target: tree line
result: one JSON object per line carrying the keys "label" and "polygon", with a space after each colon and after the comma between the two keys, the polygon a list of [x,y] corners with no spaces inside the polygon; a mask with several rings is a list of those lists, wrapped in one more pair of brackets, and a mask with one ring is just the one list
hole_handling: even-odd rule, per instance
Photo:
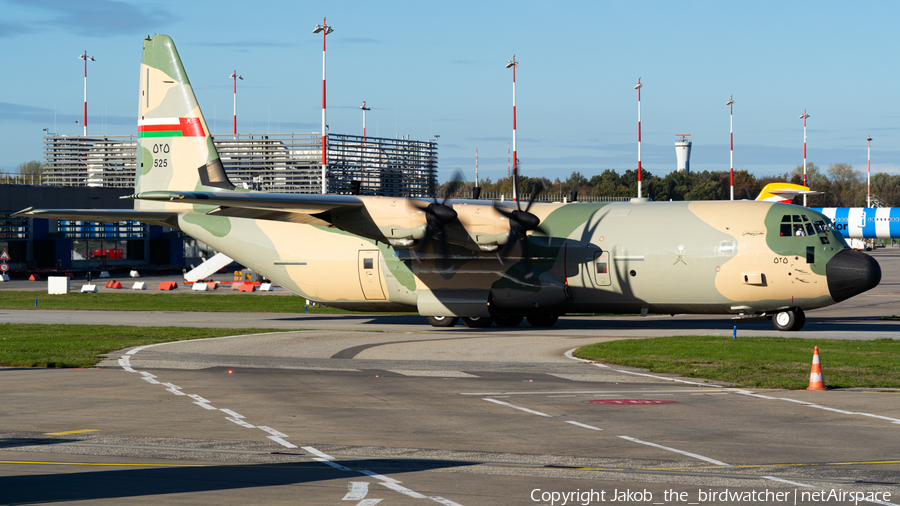
{"label": "tree line", "polygon": [[[715,200],[726,200],[730,198],[730,171],[672,172],[663,177],[656,176],[645,169],[641,174],[643,195],[656,201]],[[831,164],[825,172],[813,163],[807,163],[807,180],[809,188],[822,194],[807,196],[808,207],[861,207],[866,205],[866,174],[845,163]],[[545,192],[551,195],[567,195],[574,190],[580,195],[591,195],[613,197],[637,197],[637,169],[629,170],[620,175],[615,170],[607,169],[600,174],[587,177],[576,171],[571,173],[564,181],[558,178],[552,181],[545,177],[520,176],[519,189],[522,194],[531,194],[538,185],[543,185]],[[754,200],[768,183],[787,182],[803,184],[802,164],[791,171],[767,177],[757,177],[745,170],[734,170],[734,199]],[[900,206],[900,175],[891,175],[883,172],[871,175],[871,195],[886,206]],[[489,177],[479,181],[483,192],[495,192],[512,195],[512,177],[505,177],[493,182]],[[474,182],[461,183],[457,194],[461,196],[470,195]],[[446,189],[449,183],[445,183],[440,189]],[[802,197],[797,197],[797,202],[802,202]]]}

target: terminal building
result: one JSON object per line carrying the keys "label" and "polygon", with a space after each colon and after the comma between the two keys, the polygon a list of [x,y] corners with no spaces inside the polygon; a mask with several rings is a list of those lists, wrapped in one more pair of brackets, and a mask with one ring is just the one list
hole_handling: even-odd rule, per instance
{"label": "terminal building", "polygon": [[[11,218],[12,214],[27,207],[61,209],[112,209],[133,208],[133,201],[119,198],[134,193],[137,140],[134,136],[51,136],[44,137],[44,171],[39,184],[0,184],[0,248],[9,251],[11,274],[49,270],[86,270],[99,268],[134,267],[179,269],[200,263],[211,255],[206,246],[173,229],[132,222],[105,224],[57,220]],[[413,197],[429,197],[437,184],[437,140],[423,141],[328,134],[328,177],[326,182],[329,193]],[[235,186],[271,193],[321,193],[321,136],[317,133],[303,134],[245,134],[216,136],[214,141],[227,174]]]}

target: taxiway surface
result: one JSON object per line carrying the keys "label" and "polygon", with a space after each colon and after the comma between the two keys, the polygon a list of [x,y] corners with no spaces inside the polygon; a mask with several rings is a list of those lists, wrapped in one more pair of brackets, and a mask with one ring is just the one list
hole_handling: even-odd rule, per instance
{"label": "taxiway surface", "polygon": [[[731,335],[732,322],[719,318],[565,318],[553,329],[433,329],[415,316],[242,315],[163,313],[0,311],[0,321],[24,321],[280,328],[288,332],[155,345],[114,353],[95,370],[0,369],[0,504],[122,504],[337,504],[367,506],[377,504],[509,505],[563,503],[560,494],[598,493],[566,504],[702,504],[848,504],[811,495],[817,492],[865,493],[878,504],[900,504],[900,404],[896,393],[855,391],[799,392],[734,389],[620,367],[588,364],[566,357],[568,349],[602,340],[688,333]],[[899,314],[900,256],[891,251],[877,255],[885,274],[878,288],[838,305],[808,314],[808,325],[794,338],[900,338],[899,324],[878,317]],[[787,498],[742,496],[711,500],[703,492],[787,493]],[[767,323],[741,324],[738,335],[778,335]]]}

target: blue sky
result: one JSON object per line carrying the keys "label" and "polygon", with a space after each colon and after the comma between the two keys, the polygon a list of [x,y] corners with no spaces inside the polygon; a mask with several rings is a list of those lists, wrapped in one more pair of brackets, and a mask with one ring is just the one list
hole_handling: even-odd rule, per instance
{"label": "blue sky", "polygon": [[328,36],[328,122],[333,133],[361,134],[361,103],[366,100],[368,135],[427,139],[439,133],[441,181],[460,168],[471,181],[478,147],[480,176],[495,180],[507,174],[507,144],[512,134],[512,74],[504,65],[514,54],[521,63],[517,71],[518,148],[522,175],[564,178],[576,170],[589,177],[608,168],[620,172],[637,167],[637,111],[635,82],[642,77],[643,166],[653,174],[664,175],[675,169],[674,134],[690,133],[694,142],[691,162],[693,170],[728,170],[728,116],[726,101],[734,94],[735,167],[762,176],[786,172],[802,163],[802,111],[808,109],[808,160],[824,168],[839,161],[866,170],[866,135],[872,134],[872,170],[900,174],[900,110],[896,96],[898,39],[895,32],[900,6],[898,2],[567,2],[556,6],[546,1],[476,2],[214,2],[154,1],[78,0],[0,0],[0,43],[6,60],[0,101],[0,169],[12,170],[21,162],[42,158],[42,128],[68,135],[79,134],[83,94],[83,62],[76,57],[85,50],[98,61],[88,64],[89,134],[126,135],[136,132],[138,73],[143,37],[162,32],[174,39],[213,133],[230,133],[232,108],[232,70],[246,78],[238,84],[239,132],[318,132],[321,112],[321,36],[310,33],[325,15],[336,31]]}

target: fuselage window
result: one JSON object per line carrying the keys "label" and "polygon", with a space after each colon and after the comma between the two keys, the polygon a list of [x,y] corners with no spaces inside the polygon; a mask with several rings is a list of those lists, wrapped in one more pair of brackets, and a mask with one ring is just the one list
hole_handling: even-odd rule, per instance
{"label": "fuselage window", "polygon": [[597,274],[606,274],[608,273],[608,269],[607,264],[606,262],[597,262],[596,264],[596,268]]}
{"label": "fuselage window", "polygon": [[363,259],[364,265],[363,264],[364,269],[373,269],[374,265],[373,259],[371,258],[365,258]]}

